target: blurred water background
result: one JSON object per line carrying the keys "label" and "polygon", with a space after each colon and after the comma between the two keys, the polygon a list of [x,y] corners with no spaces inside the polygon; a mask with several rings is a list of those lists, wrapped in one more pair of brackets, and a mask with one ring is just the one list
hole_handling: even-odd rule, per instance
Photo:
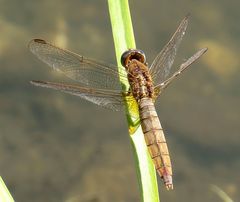
{"label": "blurred water background", "polygon": [[[61,0],[41,1],[19,0],[0,0],[0,173],[16,201],[35,202],[49,201],[54,202],[64,201],[71,202],[81,201],[86,202],[133,202],[140,200],[133,158],[124,114],[106,110],[73,96],[46,89],[36,88],[28,83],[33,79],[56,81],[70,81],[61,74],[54,72],[29,52],[27,45],[32,38],[42,38],[80,54],[112,63],[116,63],[110,22],[107,5],[107,1]],[[174,65],[178,65],[201,47],[208,47],[209,51],[185,73],[165,90],[160,99],[160,105],[156,107],[168,141],[174,172],[174,191],[166,191],[159,178],[159,189],[162,201],[195,202],[203,202],[222,201],[211,188],[211,184],[217,185],[236,201],[240,201],[240,157],[240,123],[240,82],[239,65],[240,39],[239,12],[240,2],[236,0],[228,1],[219,0],[207,1],[176,0],[170,1],[145,1],[131,0],[130,5],[137,47],[145,51],[149,64],[169,39],[184,16],[189,12],[191,13],[190,24],[179,51]]]}

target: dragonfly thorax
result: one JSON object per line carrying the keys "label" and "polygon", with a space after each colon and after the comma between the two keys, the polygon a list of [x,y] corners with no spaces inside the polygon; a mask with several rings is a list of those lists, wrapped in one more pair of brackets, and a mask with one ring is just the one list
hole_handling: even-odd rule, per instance
{"label": "dragonfly thorax", "polygon": [[128,79],[130,86],[131,91],[134,98],[138,101],[139,101],[143,98],[153,98],[153,96],[154,90],[151,76],[146,65],[135,59],[132,59],[126,67],[128,76]]}

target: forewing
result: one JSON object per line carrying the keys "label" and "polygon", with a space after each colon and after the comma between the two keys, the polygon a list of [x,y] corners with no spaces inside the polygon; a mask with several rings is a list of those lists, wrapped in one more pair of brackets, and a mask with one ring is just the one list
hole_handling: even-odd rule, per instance
{"label": "forewing", "polygon": [[[41,60],[47,64],[55,70],[62,72],[67,76],[72,79],[79,82],[85,86],[92,88],[111,89],[120,90],[121,88],[119,80],[119,75],[117,69],[115,65],[108,64],[85,57],[69,51],[57,47],[41,39],[33,39],[29,44],[30,51],[34,54]],[[127,79],[125,75],[120,76]]]}
{"label": "forewing", "polygon": [[181,22],[175,33],[173,35],[170,40],[156,57],[151,65],[149,70],[152,76],[155,85],[157,85],[162,82],[169,76],[171,68],[175,58],[177,50],[184,35],[188,24],[188,16],[189,18],[188,14]]}
{"label": "forewing", "polygon": [[68,84],[51,82],[43,81],[31,81],[31,84],[42,87],[50,88],[55,90],[59,90],[66,93],[81,97],[82,98],[100,106],[116,111],[118,111],[122,109],[124,105],[123,94],[122,92],[118,91],[113,91],[101,89],[93,89],[76,85],[72,85]]}
{"label": "forewing", "polygon": [[185,62],[184,63],[180,65],[179,69],[169,78],[160,84],[155,86],[154,88],[155,94],[158,94],[165,88],[177,77],[185,70],[194,62],[198,59],[209,49],[206,48],[204,48],[202,49],[197,52]]}

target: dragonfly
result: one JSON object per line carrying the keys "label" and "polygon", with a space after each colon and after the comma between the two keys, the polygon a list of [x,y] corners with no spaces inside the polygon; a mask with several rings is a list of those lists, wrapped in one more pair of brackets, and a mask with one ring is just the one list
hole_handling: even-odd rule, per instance
{"label": "dragonfly", "polygon": [[[146,57],[143,51],[136,49],[131,49],[127,50],[122,54],[121,61],[122,66],[125,67],[126,74],[118,72],[117,66],[83,56],[67,50],[58,47],[42,39],[34,39],[29,42],[29,48],[31,52],[44,62],[54,69],[64,74],[75,82],[71,84],[56,82],[42,81],[36,80],[30,81],[33,85],[57,90],[77,96],[100,106],[117,111],[124,109],[124,104],[126,101],[136,103],[139,113],[140,121],[139,121],[144,135],[145,141],[156,170],[162,179],[167,189],[173,189],[172,170],[170,157],[164,133],[154,105],[161,92],[177,77],[208,50],[205,48],[201,49],[177,67],[177,71],[173,72],[172,67],[176,54],[178,48],[186,31],[189,19],[187,15],[181,22],[177,29],[168,42],[158,54],[149,67],[146,61]],[[129,89],[123,90],[119,79],[128,81],[129,85]]]}

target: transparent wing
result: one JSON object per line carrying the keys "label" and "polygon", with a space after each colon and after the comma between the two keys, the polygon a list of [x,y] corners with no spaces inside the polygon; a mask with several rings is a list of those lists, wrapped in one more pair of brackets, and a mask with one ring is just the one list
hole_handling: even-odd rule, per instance
{"label": "transparent wing", "polygon": [[155,86],[154,89],[156,96],[157,97],[161,92],[164,88],[165,88],[177,77],[185,70],[194,62],[198,59],[209,49],[205,48],[202,49],[197,52],[185,62],[179,66],[178,72],[177,70],[172,76],[161,83]]}
{"label": "transparent wing", "polygon": [[[59,90],[66,93],[81,97],[82,98],[100,106],[116,111],[118,111],[122,109],[124,105],[124,98],[123,100],[124,95],[123,93],[119,91],[114,91],[101,89],[93,89],[76,85],[72,85],[68,84],[51,82],[43,81],[31,81],[31,84],[42,87],[50,88],[55,90]],[[130,95],[129,98],[130,100]]]}
{"label": "transparent wing", "polygon": [[[92,88],[111,89],[120,90],[121,88],[119,80],[119,75],[116,66],[91,59],[57,47],[41,39],[34,39],[29,42],[29,48],[32,53],[55,70],[62,72],[67,76],[72,79],[79,82],[85,86]],[[125,75],[120,76],[127,79]]]}
{"label": "transparent wing", "polygon": [[173,35],[170,40],[156,57],[151,65],[149,70],[152,77],[155,85],[159,85],[158,84],[163,82],[168,76],[170,74],[170,70],[174,61],[176,54],[178,48],[187,28],[189,15],[187,15],[181,22],[175,33]]}

